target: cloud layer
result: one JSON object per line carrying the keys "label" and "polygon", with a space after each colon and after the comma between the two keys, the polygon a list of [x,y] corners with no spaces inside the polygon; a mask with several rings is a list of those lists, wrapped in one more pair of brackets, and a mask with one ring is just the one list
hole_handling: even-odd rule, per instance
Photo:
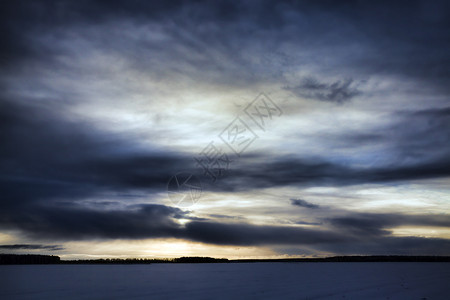
{"label": "cloud layer", "polygon": [[[17,238],[1,249],[60,251],[68,241],[175,239],[210,245],[261,246],[275,247],[284,245],[309,253],[372,254],[449,254],[449,239],[442,237],[448,229],[448,181],[450,177],[450,119],[449,94],[450,78],[449,5],[447,1],[370,2],[252,1],[232,3],[226,1],[172,2],[138,1],[56,1],[6,2],[0,14],[3,41],[0,47],[0,230]],[[192,159],[222,132],[261,91],[267,93],[284,113],[264,132],[246,119],[259,137],[239,158],[222,143],[222,149],[233,158],[224,177],[212,184]],[[205,195],[197,210],[188,211],[168,206],[167,181],[179,171],[195,173],[202,181]],[[364,194],[367,184],[390,189],[393,193],[377,201]],[[353,204],[347,209],[322,204],[321,196]],[[402,191],[412,183],[425,187],[421,193],[403,195]],[[429,190],[444,196],[440,207],[436,207],[437,200],[420,196]],[[440,231],[439,237],[425,237],[419,233],[427,229]],[[400,237],[398,228],[408,228],[416,233]],[[348,199],[349,190],[357,190],[365,195]],[[394,202],[402,204],[400,211],[392,211]],[[341,194],[322,192],[332,187]],[[52,246],[53,240],[65,242]]]}

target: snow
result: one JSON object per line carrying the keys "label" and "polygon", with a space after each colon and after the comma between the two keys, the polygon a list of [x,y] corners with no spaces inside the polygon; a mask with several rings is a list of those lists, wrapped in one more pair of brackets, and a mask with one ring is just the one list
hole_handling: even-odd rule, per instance
{"label": "snow", "polygon": [[419,299],[450,299],[450,263],[229,263],[227,264],[162,264],[140,265],[28,265],[0,266],[0,299]]}

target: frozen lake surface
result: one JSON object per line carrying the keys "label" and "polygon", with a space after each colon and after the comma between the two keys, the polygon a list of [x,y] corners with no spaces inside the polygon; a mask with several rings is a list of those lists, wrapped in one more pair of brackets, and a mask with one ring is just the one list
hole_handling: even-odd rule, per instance
{"label": "frozen lake surface", "polygon": [[239,263],[217,264],[161,264],[139,265],[26,265],[0,266],[0,299],[225,299],[446,299],[450,299],[450,263],[322,263]]}

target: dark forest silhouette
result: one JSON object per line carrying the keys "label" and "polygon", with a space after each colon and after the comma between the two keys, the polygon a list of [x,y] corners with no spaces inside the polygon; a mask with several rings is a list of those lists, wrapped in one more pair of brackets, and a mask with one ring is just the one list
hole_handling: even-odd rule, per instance
{"label": "dark forest silhouette", "polygon": [[158,259],[131,258],[123,259],[114,258],[87,260],[61,260],[60,257],[51,255],[32,255],[0,254],[0,264],[6,265],[7,264],[143,264],[166,263],[243,263],[266,262],[450,262],[450,256],[339,256],[319,258],[297,258],[275,259],[247,259],[229,260],[225,258],[197,257],[186,257]]}
{"label": "dark forest silhouette", "polygon": [[60,257],[51,255],[30,255],[32,254],[26,255],[4,254],[0,254],[0,264],[57,264],[61,262]]}

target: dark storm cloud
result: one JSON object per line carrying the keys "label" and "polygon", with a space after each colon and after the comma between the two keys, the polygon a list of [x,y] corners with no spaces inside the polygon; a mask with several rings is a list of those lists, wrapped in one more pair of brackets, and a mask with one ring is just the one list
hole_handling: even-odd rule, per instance
{"label": "dark storm cloud", "polygon": [[74,124],[64,120],[44,107],[26,107],[5,101],[1,103],[0,133],[2,140],[7,141],[0,148],[1,157],[0,164],[1,173],[0,184],[2,192],[0,206],[0,226],[4,229],[18,230],[33,239],[52,238],[64,240],[72,240],[102,238],[131,238],[176,236],[178,225],[175,220],[182,217],[186,219],[196,220],[178,209],[159,205],[128,205],[126,210],[115,210],[94,205],[95,209],[89,209],[77,202],[85,198],[94,197],[105,191],[119,191],[118,200],[123,199],[129,190],[141,190],[151,194],[156,191],[164,190],[168,179],[183,163],[183,157],[168,153],[138,150],[128,138],[103,133],[95,130],[87,124],[79,123]]}
{"label": "dark storm cloud", "polygon": [[[125,210],[96,210],[73,206],[69,207],[34,205],[15,212],[14,215],[3,212],[0,215],[0,224],[2,228],[19,230],[28,237],[35,239],[80,240],[105,239],[134,239],[157,238],[178,238],[211,244],[224,245],[233,245],[294,244],[313,244],[327,242],[343,241],[347,239],[346,234],[329,230],[311,229],[277,226],[264,226],[241,223],[220,223],[206,220],[202,221],[177,208],[160,205],[138,205],[133,208],[129,207]],[[176,220],[185,219],[191,220],[185,226],[181,226]]]}
{"label": "dark storm cloud", "polygon": [[[388,131],[387,138],[390,138],[392,145],[395,145],[396,149],[401,157],[412,160],[421,161],[442,160],[444,168],[448,166],[448,161],[450,161],[450,150],[447,146],[450,135],[450,107],[439,108],[407,112],[398,112],[397,115],[400,121]],[[440,169],[437,164],[434,169]]]}
{"label": "dark storm cloud", "polygon": [[250,190],[260,188],[288,186],[290,185],[301,186],[337,186],[354,185],[368,183],[381,183],[422,179],[442,178],[450,176],[450,160],[445,156],[436,158],[432,157],[430,161],[420,162],[409,165],[405,165],[401,163],[385,166],[374,166],[370,168],[363,168],[347,166],[328,162],[322,159],[311,159],[307,160],[293,157],[265,158],[265,162],[249,164],[242,163],[239,169],[235,169],[226,177],[213,187],[218,190],[229,191]]}
{"label": "dark storm cloud", "polygon": [[[113,136],[94,130],[87,124],[78,123],[74,124],[63,120],[45,107],[28,107],[3,101],[0,107],[0,138],[5,141],[0,148],[1,157],[0,166],[2,173],[0,180],[2,193],[0,205],[3,210],[12,212],[29,203],[63,199],[73,201],[110,191],[122,192],[120,197],[124,198],[131,189],[135,189],[152,193],[165,191],[168,179],[181,169],[193,169],[192,157],[186,155],[155,150],[144,150],[135,148],[129,137]],[[321,159],[307,160],[291,156],[268,158],[260,154],[251,155],[240,160],[240,164],[212,188],[225,191],[248,190],[265,187],[328,185],[344,185],[366,183],[377,183],[417,179],[442,178],[450,175],[450,161],[448,151],[444,144],[448,135],[449,109],[431,110],[406,113],[405,124],[412,124],[411,119],[418,118],[422,125],[415,130],[412,126],[398,126],[398,134],[391,133],[395,143],[404,140],[397,147],[406,151],[411,148],[426,158],[408,165],[401,163],[388,166],[361,169],[328,162]],[[433,156],[433,149],[443,149]],[[408,143],[415,143],[415,147],[408,147]]]}
{"label": "dark storm cloud", "polygon": [[19,229],[27,236],[35,239],[44,238],[49,238],[63,240],[116,239],[134,239],[158,237],[177,237],[181,226],[175,221],[180,218],[190,219],[186,213],[176,208],[160,205],[143,204],[133,207],[129,207],[125,210],[97,210],[74,206],[67,207],[43,205],[32,205],[25,207],[13,214],[8,214],[3,211],[0,215],[0,225],[4,228]]}
{"label": "dark storm cloud", "polygon": [[247,224],[243,223],[231,224],[211,222],[191,222],[186,224],[186,234],[185,238],[205,243],[223,245],[263,245],[286,244],[311,244],[341,242],[351,240],[344,232],[334,232],[330,230],[311,229],[277,226],[267,226]]}
{"label": "dark storm cloud", "polygon": [[364,240],[349,243],[337,243],[333,244],[319,245],[314,248],[316,250],[329,252],[340,255],[442,255],[447,256],[450,252],[450,240],[446,239],[438,238],[410,237],[383,237],[373,238]]}
{"label": "dark storm cloud", "polygon": [[4,1],[0,13],[0,26],[3,36],[3,42],[0,47],[0,52],[1,64],[7,64],[11,66],[22,59],[28,59],[34,57],[44,58],[46,54],[41,52],[37,45],[34,45],[29,37],[30,34],[39,34],[48,29],[59,29],[65,26],[89,24],[104,22],[110,19],[132,17],[140,15],[155,18],[166,12],[180,7],[181,1],[172,1],[168,2],[154,1],[80,1],[51,0],[47,1]]}
{"label": "dark storm cloud", "polygon": [[293,156],[281,156],[269,158],[260,154],[248,154],[239,161],[240,165],[230,172],[229,176],[217,184],[217,188],[227,191],[243,190],[266,187],[295,185],[300,186],[323,185],[339,186],[368,183],[384,183],[423,179],[444,178],[450,176],[450,149],[447,144],[450,134],[450,110],[447,106],[439,109],[394,112],[391,117],[394,121],[386,126],[381,131],[379,128],[369,129],[365,132],[345,133],[341,135],[331,136],[325,135],[326,142],[332,141],[329,145],[344,145],[349,149],[357,149],[362,145],[379,145],[386,148],[392,158],[388,163],[378,165],[374,162],[369,161],[365,162],[371,167],[361,167],[344,164],[329,162],[323,157],[306,159]]}
{"label": "dark storm cloud", "polygon": [[[134,40],[116,34],[114,30],[105,29],[104,34],[85,37],[95,45],[116,51],[135,61],[135,67],[154,69],[162,76],[171,68],[188,76],[205,80],[237,85],[272,80],[284,81],[285,71],[292,65],[302,66],[322,56],[324,63],[318,60],[324,71],[341,70],[343,74],[354,74],[365,78],[373,74],[397,74],[435,85],[447,91],[448,83],[450,79],[448,54],[450,49],[450,43],[447,38],[447,29],[450,24],[448,1],[390,1],[347,1],[338,3],[325,1],[257,1],[239,2],[217,1],[174,2],[146,1],[99,1],[39,1],[27,2],[7,1],[3,6],[0,24],[5,42],[0,50],[2,64],[14,65],[23,58],[43,60],[55,54],[55,45],[42,43],[37,45],[31,37],[62,29],[66,29],[81,36],[88,31],[80,30],[104,24],[116,29],[120,28],[120,21],[132,21],[135,25],[156,22],[162,26],[170,38],[167,43],[162,41]],[[317,82],[301,86],[312,97],[325,101],[343,102],[353,97],[358,92],[346,81],[325,83],[319,78]],[[297,50],[309,53],[304,56],[296,55]]]}
{"label": "dark storm cloud", "polygon": [[305,201],[307,200],[299,199],[290,199],[292,205],[301,207],[313,209],[318,208],[321,206]]}
{"label": "dark storm cloud", "polygon": [[450,217],[446,215],[413,215],[391,214],[352,213],[346,216],[338,216],[330,218],[327,221],[334,227],[340,228],[349,233],[354,233],[363,236],[374,236],[389,235],[389,228],[392,228],[400,226],[422,226],[450,227]]}
{"label": "dark storm cloud", "polygon": [[323,101],[339,103],[341,104],[350,100],[361,93],[353,84],[353,80],[349,79],[327,83],[321,82],[315,78],[311,77],[306,77],[299,85],[292,87],[285,87],[285,89],[294,92],[297,96],[309,99],[313,99]]}
{"label": "dark storm cloud", "polygon": [[[69,206],[37,204],[30,204],[13,213],[6,211],[0,211],[0,224],[1,228],[20,230],[25,236],[35,239],[80,240],[103,239],[133,239],[156,238],[178,238],[212,244],[231,245],[292,244],[304,243],[311,244],[346,240],[345,233],[339,233],[326,230],[310,229],[276,226],[262,226],[243,223],[220,223],[190,216],[188,212],[183,211],[177,208],[160,205],[143,204],[130,206],[123,210],[91,209],[74,204]],[[180,225],[176,220],[185,219],[190,221],[184,226]]]}
{"label": "dark storm cloud", "polygon": [[15,250],[45,250],[58,251],[66,249],[60,245],[51,245],[31,244],[14,244],[12,245],[0,245],[0,249]]}
{"label": "dark storm cloud", "polygon": [[[200,220],[177,208],[160,205],[135,205],[123,210],[97,210],[80,207],[62,207],[41,205],[22,209],[14,215],[0,214],[0,225],[4,228],[19,229],[23,235],[35,239],[53,239],[62,241],[114,239],[176,238],[209,244],[250,246],[265,245],[290,245],[307,246],[318,250],[346,254],[432,254],[448,254],[450,242],[444,239],[434,238],[396,237],[391,235],[390,229],[400,226],[428,226],[446,228],[450,228],[450,219],[444,215],[367,214],[347,212],[346,214],[322,219],[322,223],[307,223],[307,225],[321,226],[312,228],[268,225],[257,225],[246,223],[222,223],[205,219]],[[189,220],[184,226],[179,223],[180,218]]]}
{"label": "dark storm cloud", "polygon": [[[222,73],[229,77],[221,79],[225,83],[233,81],[233,76],[245,81],[252,80],[255,67],[247,72],[238,67],[245,63],[240,55],[236,55],[242,46],[238,40],[234,40],[233,34],[241,29],[224,30],[223,26],[234,27],[235,17],[239,10],[239,5],[231,4],[224,1],[207,1],[195,3],[180,1],[163,2],[157,1],[35,1],[27,3],[8,2],[4,8],[0,25],[7,41],[0,49],[1,63],[4,67],[11,67],[6,71],[15,71],[25,64],[46,62],[46,66],[55,69],[64,69],[57,57],[89,50],[73,43],[68,49],[59,44],[67,35],[76,37],[96,49],[105,49],[127,60],[133,68],[152,73],[159,77],[172,76],[171,70],[184,76],[196,78],[202,77],[205,81],[219,80]],[[144,36],[136,35],[137,27],[150,24],[162,25],[163,33],[168,37],[167,41],[153,41]],[[131,31],[121,31],[125,22],[133,25]],[[203,23],[213,25],[203,27]],[[243,21],[242,15],[237,17]],[[219,32],[224,36],[218,37]]]}
{"label": "dark storm cloud", "polygon": [[450,242],[448,239],[436,238],[412,237],[379,237],[348,243],[339,243],[315,245],[314,247],[306,246],[286,246],[277,250],[278,254],[301,255],[315,256],[319,252],[331,253],[334,255],[408,255],[412,256],[419,255],[439,255],[448,256],[450,252]]}
{"label": "dark storm cloud", "polygon": [[342,133],[328,134],[319,137],[319,144],[327,144],[343,149],[357,149],[363,147],[376,148],[377,152],[387,154],[390,158],[383,168],[377,168],[376,163],[370,163],[370,167],[362,178],[377,180],[386,180],[405,179],[441,177],[448,175],[448,169],[450,158],[450,150],[447,145],[450,134],[450,109],[447,105],[440,108],[421,110],[403,110],[395,111],[387,115],[388,122],[379,124],[372,128],[348,130]]}
{"label": "dark storm cloud", "polygon": [[298,221],[296,222],[295,223],[295,224],[302,225],[322,225],[322,223],[318,222],[312,222],[302,221]]}
{"label": "dark storm cloud", "polygon": [[436,251],[441,254],[448,254],[450,250],[450,241],[439,238],[397,237],[391,235],[391,228],[403,226],[417,226],[450,228],[450,218],[445,215],[420,214],[422,215],[362,213],[347,212],[343,215],[338,215],[323,219],[323,222],[300,222],[301,225],[323,225],[318,228],[306,228],[275,226],[263,226],[239,223],[230,224],[211,222],[193,222],[186,224],[186,233],[185,238],[207,243],[233,245],[273,245],[277,244],[296,245],[318,245],[316,249],[332,249],[337,253],[345,253],[349,254],[364,253],[376,254],[381,253],[387,254],[398,253],[408,254],[419,253],[432,253]]}
{"label": "dark storm cloud", "polygon": [[126,192],[132,189],[138,189],[149,192],[165,190],[168,179],[181,168],[189,169],[190,157],[180,154],[160,151],[156,149],[145,150],[139,149],[130,137],[108,134],[95,130],[87,124],[66,121],[44,107],[26,107],[4,101],[0,105],[0,137],[3,142],[0,148],[0,168],[1,172],[0,183],[2,192],[0,206],[4,209],[26,205],[30,202],[64,198],[74,200],[98,194],[104,191],[121,191]]}
{"label": "dark storm cloud", "polygon": [[368,62],[372,70],[379,73],[389,73],[400,74],[410,78],[414,78],[441,88],[448,92],[448,87],[444,85],[449,82],[450,76],[448,65],[448,52],[450,45],[450,41],[444,37],[446,29],[450,25],[449,1],[437,1],[433,2],[419,1],[412,2],[397,2],[392,6],[382,2],[367,4],[367,8],[372,9],[372,13],[365,12],[364,19],[360,19],[361,24],[373,38],[371,44],[374,50],[372,60]]}

